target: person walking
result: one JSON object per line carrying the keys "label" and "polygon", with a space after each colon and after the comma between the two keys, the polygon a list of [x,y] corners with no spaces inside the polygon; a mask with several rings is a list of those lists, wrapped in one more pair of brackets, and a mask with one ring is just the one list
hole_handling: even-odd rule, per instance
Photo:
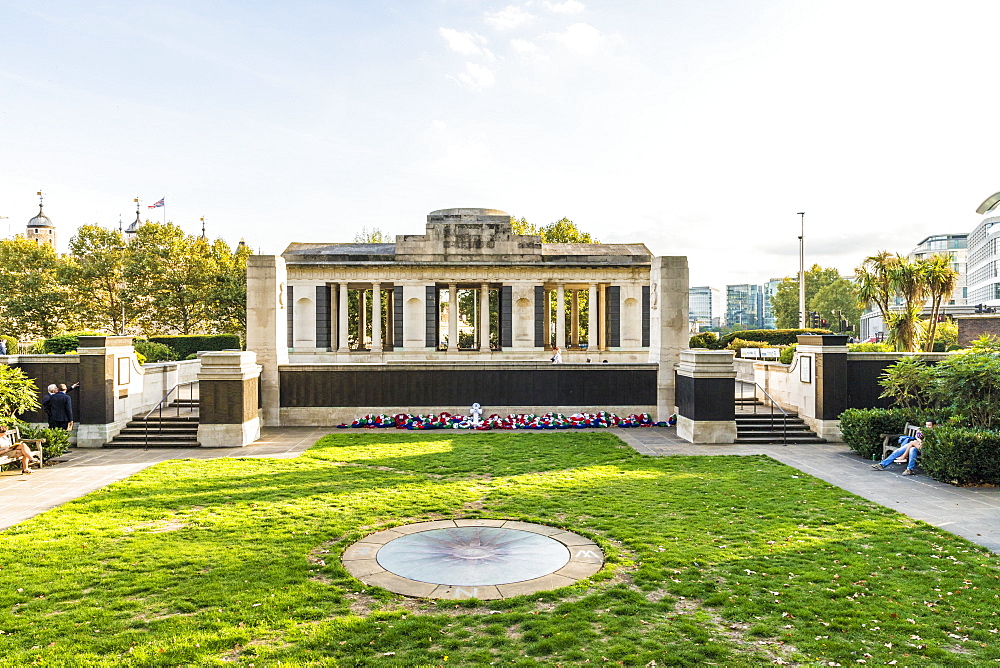
{"label": "person walking", "polygon": [[558,364],[562,363],[562,358],[560,348],[557,346],[553,346],[553,354],[550,361],[554,364]]}

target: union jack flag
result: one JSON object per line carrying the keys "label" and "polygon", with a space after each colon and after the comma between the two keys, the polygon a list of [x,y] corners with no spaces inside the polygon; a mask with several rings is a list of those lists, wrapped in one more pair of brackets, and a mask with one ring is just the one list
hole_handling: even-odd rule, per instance
{"label": "union jack flag", "polygon": [[165,198],[161,198],[160,200],[153,204],[148,206],[149,209],[159,208],[160,207],[164,207],[165,205]]}

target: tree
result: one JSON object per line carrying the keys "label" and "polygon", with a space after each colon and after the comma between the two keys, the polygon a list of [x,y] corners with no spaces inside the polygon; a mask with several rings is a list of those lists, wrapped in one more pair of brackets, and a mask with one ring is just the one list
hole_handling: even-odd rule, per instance
{"label": "tree", "polygon": [[[779,284],[775,294],[771,299],[772,307],[776,322],[775,326],[779,329],[790,329],[799,327],[799,287],[798,278],[786,277]],[[839,269],[833,268],[821,268],[818,264],[814,264],[806,273],[805,286],[805,301],[807,309],[811,308],[811,301],[818,292],[828,285],[840,279]],[[807,327],[811,325],[807,322]]]}
{"label": "tree", "polygon": [[49,244],[41,244],[19,236],[9,240],[0,240],[0,311],[3,315],[7,331],[34,337],[47,337],[74,327],[78,324],[74,299],[68,286],[61,281],[59,275],[63,260]]}
{"label": "tree", "polygon": [[247,245],[238,246],[233,251],[223,239],[218,239],[211,244],[210,251],[214,264],[214,277],[206,287],[206,299],[208,306],[208,320],[215,333],[238,333],[245,339],[246,325],[246,262],[252,251]]}
{"label": "tree", "polygon": [[136,323],[146,306],[141,297],[141,286],[136,284],[135,279],[144,280],[145,276],[128,276],[128,244],[119,230],[109,230],[96,225],[83,225],[69,242],[70,254],[63,266],[62,279],[70,288],[86,326],[119,335],[132,332],[136,327]]}
{"label": "tree", "polygon": [[[856,271],[858,277],[859,295],[863,302],[872,303],[879,309],[889,332],[886,342],[897,351],[912,352],[917,350],[922,331],[920,315],[928,289],[922,265],[897,254],[882,251],[876,255],[868,257]],[[894,297],[899,297],[901,305],[891,308]]]}
{"label": "tree", "polygon": [[917,261],[921,263],[924,279],[927,285],[927,291],[931,301],[931,308],[930,319],[925,344],[925,352],[933,351],[943,301],[953,293],[958,283],[959,275],[958,271],[953,268],[950,256],[946,255],[937,255]]}
{"label": "tree", "polygon": [[146,333],[172,333],[185,334],[206,333],[212,328],[209,318],[208,286],[212,283],[216,268],[206,239],[187,235],[173,223],[162,224],[147,223],[138,228],[135,239],[130,244],[125,277],[145,297],[142,301],[148,304],[141,320],[141,326]]}
{"label": "tree", "polygon": [[844,323],[851,326],[859,322],[862,310],[858,298],[857,289],[851,281],[839,278],[819,289],[808,303],[809,310],[819,313],[821,318],[829,323],[829,329],[839,332],[850,331],[843,328]]}
{"label": "tree", "polygon": [[353,239],[354,243],[391,243],[395,240],[376,226],[369,231],[367,227],[362,227],[361,231],[356,234]]}
{"label": "tree", "polygon": [[561,219],[543,227],[539,227],[530,223],[523,217],[519,219],[512,217],[511,221],[514,234],[540,236],[543,243],[601,243],[596,239],[590,234],[582,231],[572,221],[565,217]]}

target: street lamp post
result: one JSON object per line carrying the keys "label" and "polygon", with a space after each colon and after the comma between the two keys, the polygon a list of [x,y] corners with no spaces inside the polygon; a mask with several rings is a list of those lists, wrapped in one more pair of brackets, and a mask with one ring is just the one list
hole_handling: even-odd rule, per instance
{"label": "street lamp post", "polygon": [[804,256],[804,212],[797,212],[800,216],[801,228],[800,236],[798,237],[799,241],[800,268],[799,275],[799,328],[803,330],[806,326],[805,295],[805,279]]}

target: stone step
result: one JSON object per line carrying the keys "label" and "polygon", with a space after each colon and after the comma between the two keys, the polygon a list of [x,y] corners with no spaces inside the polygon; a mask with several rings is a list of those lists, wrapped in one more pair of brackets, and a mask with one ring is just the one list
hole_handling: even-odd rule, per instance
{"label": "stone step", "polygon": [[773,433],[765,435],[739,435],[734,442],[745,444],[780,444],[784,442],[791,444],[813,444],[826,443],[826,440],[811,433],[810,435],[796,434],[789,433],[783,440],[781,433]]}
{"label": "stone step", "polygon": [[808,426],[802,423],[795,423],[789,422],[784,428],[780,421],[776,421],[773,425],[769,423],[764,424],[746,425],[738,425],[738,433],[770,433],[768,432],[780,433],[785,428],[790,432],[807,432],[812,433]]}
{"label": "stone step", "polygon": [[177,423],[199,423],[199,415],[193,415],[189,413],[180,415],[166,415],[160,416],[155,413],[145,420],[145,414],[139,415],[134,415],[131,422],[138,422],[138,423],[159,421]]}
{"label": "stone step", "polygon": [[166,421],[162,422],[149,421],[149,423],[139,421],[129,421],[123,431],[145,431],[148,425],[149,430],[184,432],[197,430],[199,425],[197,422],[170,422]]}
{"label": "stone step", "polygon": [[144,442],[119,442],[113,441],[104,445],[105,448],[128,449],[157,448],[201,448],[201,443],[185,441],[183,442],[151,441],[147,444]]}
{"label": "stone step", "polygon": [[[197,441],[197,432],[193,432],[189,434],[158,434],[151,431],[148,435],[148,441]],[[145,442],[147,439],[147,435],[140,433],[134,433],[130,434],[120,433],[113,438],[111,442]]]}

